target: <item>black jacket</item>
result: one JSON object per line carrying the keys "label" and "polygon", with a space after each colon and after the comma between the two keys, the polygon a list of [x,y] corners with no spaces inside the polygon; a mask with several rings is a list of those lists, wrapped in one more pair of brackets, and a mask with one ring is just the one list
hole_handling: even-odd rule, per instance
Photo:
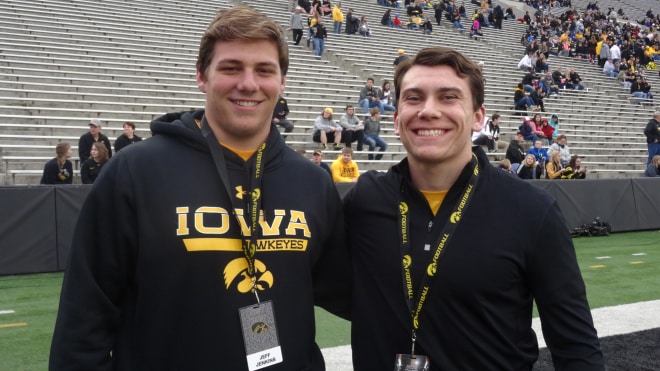
{"label": "black jacket", "polygon": [[650,119],[645,128],[644,133],[645,134],[647,139],[647,143],[660,142],[660,122],[659,122],[654,119]]}
{"label": "black jacket", "polygon": [[[83,205],[72,243],[51,350],[50,370],[248,370],[238,309],[256,303],[246,271],[247,267],[242,249],[241,225],[250,225],[246,204],[257,154],[247,161],[220,145],[207,127],[197,128],[203,111],[167,114],[151,123],[153,137],[143,143],[125,148],[106,164]],[[324,370],[323,359],[315,340],[314,304],[348,317],[350,290],[350,265],[344,241],[344,224],[339,194],[327,173],[286,146],[276,127],[272,126],[261,161],[264,165],[260,192],[263,214],[255,256],[260,300],[273,300],[277,330],[284,361],[267,370]],[[226,191],[211,150],[225,157],[230,194]],[[205,137],[201,130],[211,133]]]}
{"label": "black jacket", "polygon": [[[460,213],[457,228],[441,254],[420,315],[415,353],[430,356],[432,370],[531,370],[538,356],[537,336],[531,328],[533,301],[539,306],[545,339],[558,370],[604,370],[603,359],[587,302],[584,285],[577,263],[571,238],[556,200],[543,190],[494,168],[478,146],[475,151],[479,161],[479,176],[470,204]],[[364,173],[344,200],[354,269],[354,300],[352,318],[352,349],[355,371],[391,370],[396,353],[410,354],[411,347],[412,319],[407,304],[403,274],[399,210],[407,210],[413,289],[415,293],[440,240],[442,227],[448,222],[454,205],[459,202],[473,168],[468,165],[446,196],[436,217],[432,212],[426,199],[411,183],[406,159],[385,173],[373,172]],[[401,196],[407,200],[407,209],[400,208]]]}
{"label": "black jacket", "polygon": [[[79,156],[81,163],[89,158],[92,144],[97,142],[91,134],[92,133],[87,132],[80,137],[78,146]],[[108,137],[101,133],[99,133],[99,137],[98,142],[102,142],[106,147],[108,151],[108,156],[112,158],[112,148]]]}

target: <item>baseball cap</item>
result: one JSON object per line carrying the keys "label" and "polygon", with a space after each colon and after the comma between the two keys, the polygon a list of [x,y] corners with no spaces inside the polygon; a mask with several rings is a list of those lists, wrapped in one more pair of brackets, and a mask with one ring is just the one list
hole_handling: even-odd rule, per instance
{"label": "baseball cap", "polygon": [[329,113],[332,114],[333,114],[333,109],[329,107],[328,107],[324,109],[324,111]]}
{"label": "baseball cap", "polygon": [[101,122],[99,119],[91,119],[89,123],[89,125],[100,127],[102,123]]}
{"label": "baseball cap", "polygon": [[402,49],[398,49],[398,54],[401,55],[405,53],[406,52]]}
{"label": "baseball cap", "polygon": [[322,152],[319,150],[315,150],[313,153],[314,156],[322,156]]}

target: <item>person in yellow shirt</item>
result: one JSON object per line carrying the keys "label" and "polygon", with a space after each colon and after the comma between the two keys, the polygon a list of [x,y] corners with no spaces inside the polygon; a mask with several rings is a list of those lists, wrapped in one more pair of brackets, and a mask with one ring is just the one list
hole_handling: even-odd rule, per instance
{"label": "person in yellow shirt", "polygon": [[340,34],[341,32],[342,23],[344,22],[344,16],[341,10],[341,2],[337,2],[333,8],[332,13],[332,17],[334,24],[334,33],[336,34]]}
{"label": "person in yellow shirt", "polygon": [[352,159],[353,150],[349,147],[342,148],[341,154],[332,164],[330,168],[332,176],[334,182],[357,182],[359,175],[359,171],[358,166]]}

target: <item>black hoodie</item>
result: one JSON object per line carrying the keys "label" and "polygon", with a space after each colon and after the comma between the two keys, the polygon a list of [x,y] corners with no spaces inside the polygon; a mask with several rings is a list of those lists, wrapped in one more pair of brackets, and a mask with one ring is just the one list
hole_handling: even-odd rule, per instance
{"label": "black hoodie", "polygon": [[[246,162],[232,152],[220,146],[203,120],[203,111],[167,114],[151,123],[153,137],[121,150],[105,167],[83,205],[72,244],[51,351],[50,370],[73,369],[92,370],[247,370],[246,353],[237,309],[256,303],[255,295],[245,291],[245,258],[241,246],[241,228],[232,211],[240,215],[245,211],[232,207],[248,196],[255,155]],[[345,246],[341,202],[335,187],[324,171],[286,146],[276,128],[272,127],[266,142],[261,190],[263,217],[255,256],[260,300],[273,300],[276,325],[284,362],[267,368],[271,370],[324,370],[323,358],[315,341],[314,304],[347,318],[350,293],[350,263]],[[232,194],[228,195],[209,149],[214,146],[223,153]],[[211,133],[208,141],[202,133]]]}

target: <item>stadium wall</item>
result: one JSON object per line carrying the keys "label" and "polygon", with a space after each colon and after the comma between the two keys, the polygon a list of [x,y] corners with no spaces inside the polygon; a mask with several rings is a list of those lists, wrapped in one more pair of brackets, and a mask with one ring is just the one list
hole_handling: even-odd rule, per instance
{"label": "stadium wall", "polygon": [[[62,186],[0,187],[0,263],[0,275],[21,274],[60,271],[64,269],[78,213],[91,186],[84,185]],[[595,216],[611,224],[613,232],[660,229],[660,182],[651,178],[632,179],[553,181],[531,181],[534,185],[547,191],[556,198],[566,220],[566,227],[570,229],[593,221]],[[348,191],[352,184],[336,184],[342,198]],[[473,205],[479,207],[489,207],[489,205]]]}

